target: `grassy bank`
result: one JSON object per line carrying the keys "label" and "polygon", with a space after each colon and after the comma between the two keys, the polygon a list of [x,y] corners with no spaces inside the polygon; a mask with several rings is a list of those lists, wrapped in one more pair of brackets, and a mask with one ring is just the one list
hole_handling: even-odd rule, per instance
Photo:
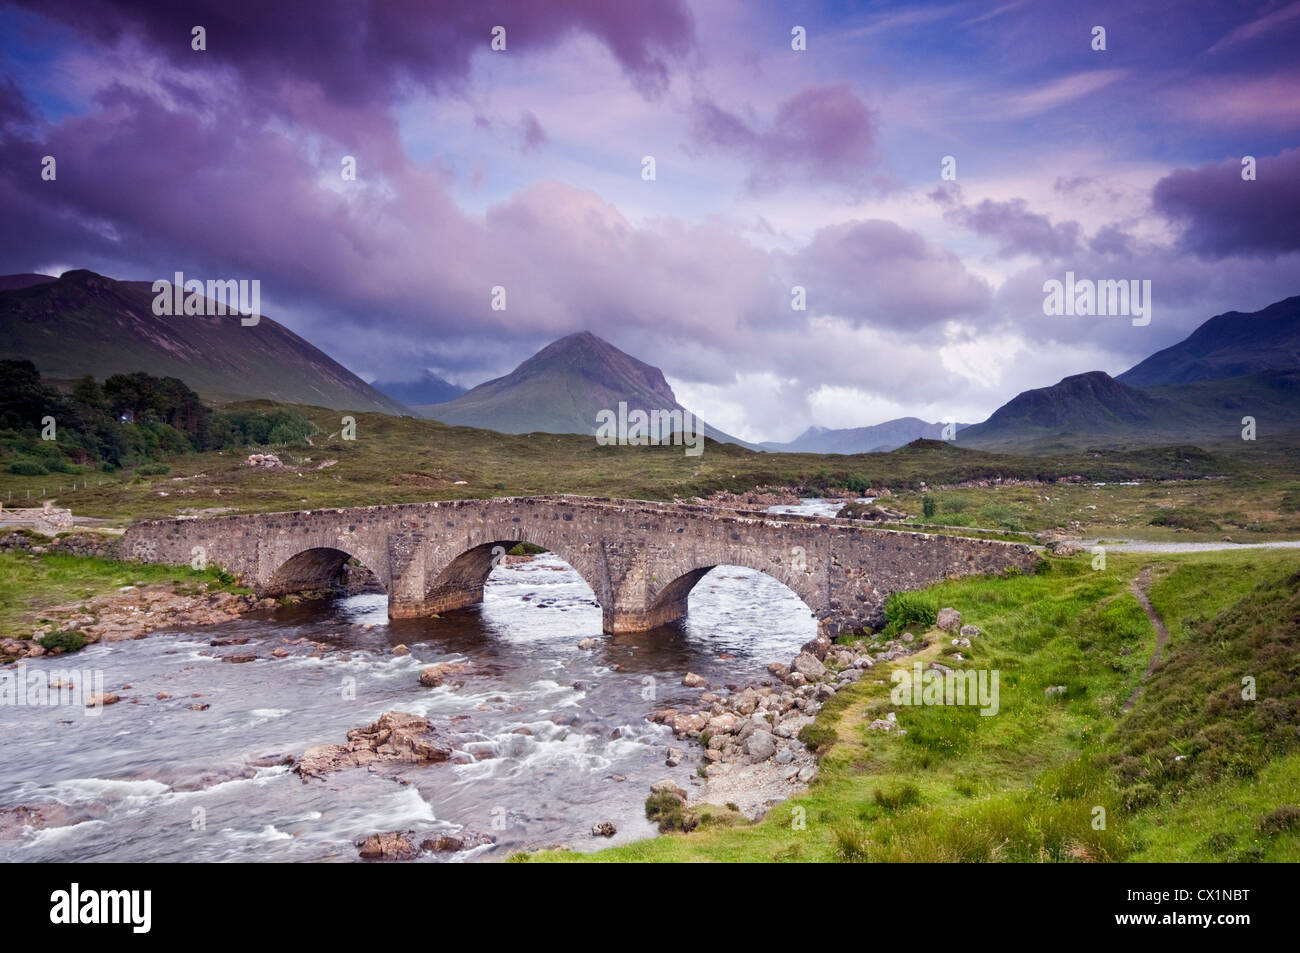
{"label": "grassy bank", "polygon": [[[233,507],[244,512],[563,492],[648,499],[702,496],[721,490],[741,492],[762,486],[794,486],[812,495],[831,489],[859,491],[882,486],[916,494],[906,497],[908,509],[921,513],[920,492],[942,484],[999,479],[1044,480],[1075,476],[1087,481],[1184,480],[1194,495],[1209,475],[1228,498],[1259,498],[1261,507],[1277,509],[1292,454],[1245,456],[1207,453],[1192,447],[1121,451],[1069,452],[1033,457],[969,450],[930,440],[886,454],[836,455],[754,453],[734,445],[709,443],[703,455],[688,458],[681,447],[597,446],[591,436],[546,434],[504,435],[412,418],[356,413],[356,440],[342,440],[342,414],[322,409],[296,407],[317,429],[311,444],[270,447],[286,464],[282,471],[246,467],[244,450],[172,456],[166,464],[115,473],[34,476],[0,473],[0,500],[18,505],[49,496],[78,513],[108,517],[121,524],[138,517],[167,517],[186,510]],[[1035,508],[1029,493],[1007,504],[1033,511],[1022,521],[1027,529],[1045,526],[1062,517],[1092,514],[1081,494],[1077,506]],[[1268,519],[1252,505],[1241,514],[1266,534]],[[1279,535],[1294,531],[1296,510],[1274,528]],[[1094,515],[1112,533],[1116,527],[1109,510]],[[269,401],[237,405],[248,410],[273,410]],[[1012,487],[980,491],[997,501]],[[1222,502],[1216,496],[1196,505],[1214,509]]]}
{"label": "grassy bank", "polygon": [[211,591],[244,592],[226,574],[211,568],[200,572],[187,568],[125,562],[89,557],[58,554],[31,555],[19,552],[0,552],[0,633],[8,637],[27,637],[34,627],[48,621],[43,613],[53,606],[83,601],[118,590],[122,587],[169,583],[178,595],[197,595],[204,584]]}
{"label": "grassy bank", "polygon": [[[1300,768],[1300,691],[1294,661],[1300,641],[1300,555],[1256,550],[1154,558],[1111,556],[1104,571],[1092,570],[1088,557],[1052,561],[1050,570],[1036,575],[946,582],[923,592],[934,606],[953,605],[985,632],[953,667],[1000,671],[999,711],[984,718],[973,708],[894,706],[887,665],[880,665],[859,683],[842,690],[817,718],[816,726],[835,737],[807,794],[777,807],[759,824],[672,834],[593,854],[545,853],[519,859],[559,861],[1092,861],[1300,859],[1298,772]],[[1144,566],[1152,567],[1149,596],[1171,631],[1162,662],[1127,713],[1123,708],[1155,649],[1155,632],[1130,587]],[[897,665],[937,658],[953,649],[932,632],[927,649]],[[868,724],[892,710],[907,735],[870,731]],[[1240,700],[1242,676],[1256,674],[1257,700]],[[1063,694],[1044,694],[1052,686],[1065,686]]]}

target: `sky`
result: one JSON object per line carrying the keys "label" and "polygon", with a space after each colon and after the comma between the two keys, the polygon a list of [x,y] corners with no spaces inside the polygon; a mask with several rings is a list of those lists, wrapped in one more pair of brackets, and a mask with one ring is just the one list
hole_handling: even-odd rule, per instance
{"label": "sky", "polygon": [[[1092,369],[1117,374],[1223,311],[1255,311],[1300,289],[1300,1],[819,3],[800,0],[482,0],[467,2],[318,0],[303,6],[227,0],[151,3],[111,0],[0,1],[0,274],[88,269],[127,280],[187,277],[261,280],[262,309],[368,380],[415,379],[425,368],[465,387],[503,374],[553,339],[587,329],[665,372],[681,403],[745,440],[790,440],[810,425],[853,428],[907,415],[975,423],[1017,393]],[[1044,281],[1077,278],[1151,281],[1151,323],[1120,316],[1044,315]],[[56,160],[54,181],[41,177],[46,155]]]}

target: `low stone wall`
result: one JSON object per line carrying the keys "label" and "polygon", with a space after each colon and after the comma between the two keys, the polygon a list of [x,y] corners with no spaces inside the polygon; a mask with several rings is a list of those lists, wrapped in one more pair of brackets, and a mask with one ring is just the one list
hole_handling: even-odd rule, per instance
{"label": "low stone wall", "polygon": [[0,530],[0,551],[46,553],[50,552],[71,555],[109,559],[119,559],[121,540],[119,536],[90,532],[74,532],[52,538],[41,538],[23,530]]}

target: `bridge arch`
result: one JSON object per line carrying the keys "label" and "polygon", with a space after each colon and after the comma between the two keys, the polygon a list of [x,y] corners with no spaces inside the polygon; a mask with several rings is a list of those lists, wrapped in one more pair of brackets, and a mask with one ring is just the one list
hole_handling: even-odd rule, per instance
{"label": "bridge arch", "polygon": [[387,593],[388,588],[373,567],[366,564],[363,560],[340,548],[328,546],[311,546],[300,550],[281,562],[259,589],[260,594],[271,597],[312,590],[343,589],[350,583],[348,565],[354,559],[369,572]]}
{"label": "bridge arch", "polygon": [[729,559],[713,563],[684,568],[677,566],[660,570],[650,582],[644,618],[639,623],[651,628],[673,623],[687,615],[688,603],[691,592],[710,572],[722,566],[736,566],[758,572],[782,584],[801,600],[811,613],[820,619],[824,615],[825,606],[814,584],[813,574],[793,566],[772,563],[761,565],[763,561],[739,558]]}
{"label": "bridge arch", "polygon": [[589,546],[574,546],[566,540],[552,538],[551,534],[534,530],[522,531],[520,527],[502,527],[488,534],[490,538],[480,542],[469,541],[468,546],[443,551],[427,573],[422,608],[423,613],[438,613],[464,608],[481,603],[486,582],[492,571],[510,550],[521,542],[541,547],[566,562],[588,584],[607,618],[612,613],[614,604],[612,589],[597,548]]}

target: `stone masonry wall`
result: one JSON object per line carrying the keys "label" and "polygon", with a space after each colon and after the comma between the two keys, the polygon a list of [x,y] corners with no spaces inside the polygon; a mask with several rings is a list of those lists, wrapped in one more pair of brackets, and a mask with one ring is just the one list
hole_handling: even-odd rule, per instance
{"label": "stone masonry wall", "polygon": [[334,582],[346,557],[354,557],[372,571],[389,594],[391,616],[422,616],[479,602],[484,581],[506,550],[521,541],[541,545],[566,561],[588,582],[603,610],[605,631],[641,631],[682,615],[691,588],[712,565],[739,565],[765,572],[787,585],[807,603],[829,635],[877,622],[889,592],[916,589],[951,576],[1032,568],[1039,557],[1026,545],[876,529],[835,520],[763,515],[698,506],[572,497],[537,497],[445,502],[144,522],[129,527],[120,549],[126,558],[188,565],[197,554],[235,573],[266,596]]}

